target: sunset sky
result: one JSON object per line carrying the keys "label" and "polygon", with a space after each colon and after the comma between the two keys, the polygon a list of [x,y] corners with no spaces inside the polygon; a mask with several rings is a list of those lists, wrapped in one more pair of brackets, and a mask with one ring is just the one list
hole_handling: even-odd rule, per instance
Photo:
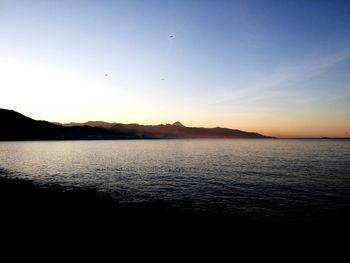
{"label": "sunset sky", "polygon": [[179,121],[188,126],[214,127],[219,126],[259,132],[267,135],[283,137],[310,137],[317,136],[350,137],[350,1],[262,1],[206,1],[202,0],[146,1],[32,1],[0,0],[0,108],[13,109],[33,118],[59,122],[82,122],[90,120],[101,120],[113,122],[150,124],[169,123]]}

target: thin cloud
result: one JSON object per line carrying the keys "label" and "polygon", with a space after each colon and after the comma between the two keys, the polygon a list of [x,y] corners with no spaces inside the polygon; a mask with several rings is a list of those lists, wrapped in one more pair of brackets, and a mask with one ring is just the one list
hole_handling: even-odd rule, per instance
{"label": "thin cloud", "polygon": [[234,87],[231,93],[226,92],[215,101],[214,105],[228,105],[234,102],[238,102],[242,100],[254,100],[265,96],[269,96],[270,92],[273,88],[281,87],[294,82],[299,82],[319,75],[340,63],[349,59],[350,59],[350,52],[340,52],[338,53],[305,61],[296,65],[280,68],[279,68],[272,74],[266,78],[247,84],[244,88],[240,87]]}

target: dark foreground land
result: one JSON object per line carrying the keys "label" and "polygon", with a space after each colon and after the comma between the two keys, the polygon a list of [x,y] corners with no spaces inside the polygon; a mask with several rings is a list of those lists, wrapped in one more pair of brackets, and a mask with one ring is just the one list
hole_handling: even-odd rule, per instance
{"label": "dark foreground land", "polygon": [[101,193],[94,189],[74,189],[57,185],[45,186],[38,185],[28,180],[13,178],[0,177],[0,192],[1,224],[5,230],[15,233],[24,233],[29,231],[33,233],[44,233],[50,236],[63,236],[67,238],[81,234],[89,236],[96,234],[111,237],[115,240],[121,240],[125,237],[141,238],[147,241],[155,239],[161,242],[177,237],[187,242],[194,240],[216,242],[215,240],[255,241],[260,240],[273,239],[278,242],[296,240],[300,243],[310,239],[319,240],[326,237],[339,240],[343,237],[347,237],[350,232],[349,223],[337,224],[333,218],[317,218],[317,222],[297,223],[269,220],[265,220],[261,218],[245,218],[212,212],[193,211],[182,208],[176,208],[163,202],[131,204],[122,204],[105,193]]}

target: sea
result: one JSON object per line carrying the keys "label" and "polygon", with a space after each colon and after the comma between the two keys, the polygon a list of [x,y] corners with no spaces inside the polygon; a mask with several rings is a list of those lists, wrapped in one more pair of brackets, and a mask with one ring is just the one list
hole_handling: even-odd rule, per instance
{"label": "sea", "polygon": [[253,217],[300,221],[304,221],[308,218],[329,218],[333,220],[345,220],[350,210],[350,140],[322,139],[178,139],[174,140],[107,140],[85,141],[42,141],[0,142],[0,176],[15,177],[29,179],[40,185],[48,186],[58,184],[65,187],[82,188],[94,188],[101,192],[109,194],[122,203],[160,203],[192,210],[209,211]]}

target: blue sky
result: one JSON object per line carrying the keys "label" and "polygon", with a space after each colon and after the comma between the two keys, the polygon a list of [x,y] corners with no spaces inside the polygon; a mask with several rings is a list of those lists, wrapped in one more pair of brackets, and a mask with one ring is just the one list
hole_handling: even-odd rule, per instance
{"label": "blue sky", "polygon": [[172,122],[178,120],[189,126],[221,126],[261,132],[269,135],[284,136],[344,136],[350,129],[350,2],[346,1],[143,1],[0,1],[0,107],[14,109],[34,118],[60,122],[98,120],[152,124]]}

